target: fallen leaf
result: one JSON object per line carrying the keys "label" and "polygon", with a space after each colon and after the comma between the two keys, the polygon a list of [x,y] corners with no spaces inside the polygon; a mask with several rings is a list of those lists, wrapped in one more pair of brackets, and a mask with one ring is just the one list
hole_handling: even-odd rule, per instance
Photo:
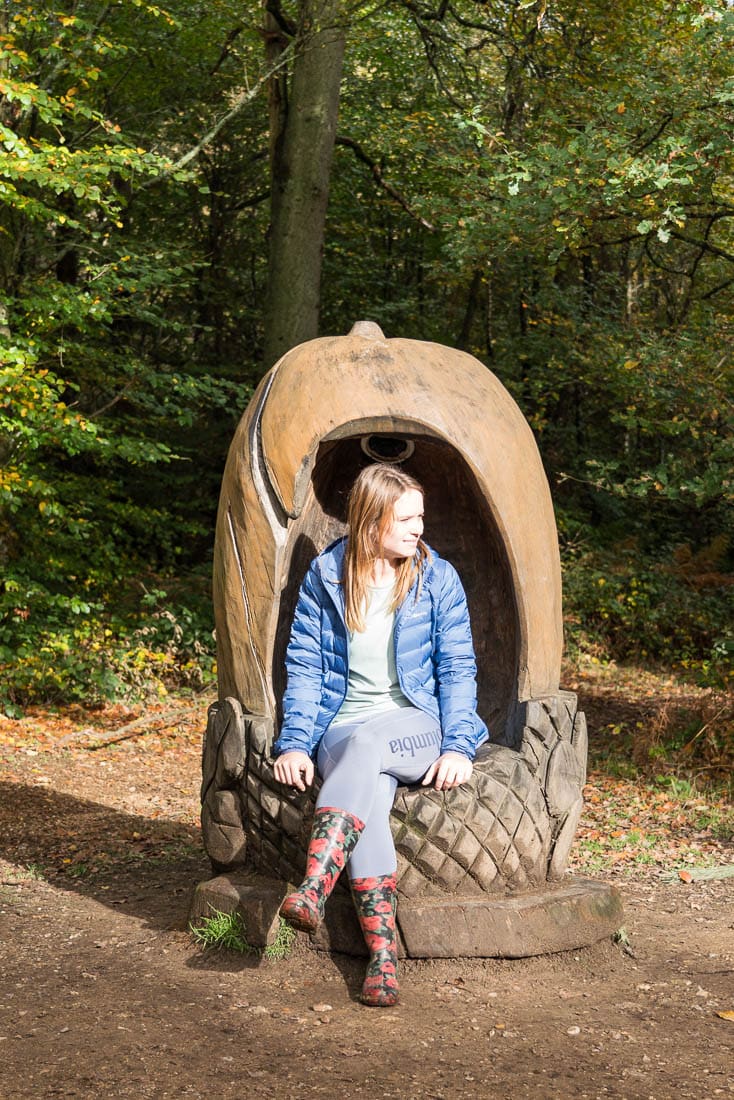
{"label": "fallen leaf", "polygon": [[721,1011],[717,1011],[716,1015],[721,1018],[727,1020],[734,1022],[734,1010],[723,1010]]}
{"label": "fallen leaf", "polygon": [[690,871],[685,870],[681,870],[678,876],[680,881],[686,883],[690,883],[693,881],[693,877]]}

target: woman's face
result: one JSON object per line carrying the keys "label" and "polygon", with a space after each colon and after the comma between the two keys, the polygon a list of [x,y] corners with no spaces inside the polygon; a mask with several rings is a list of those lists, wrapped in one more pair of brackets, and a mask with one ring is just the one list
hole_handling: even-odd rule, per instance
{"label": "woman's face", "polygon": [[395,503],[392,520],[383,538],[382,552],[391,561],[413,556],[423,531],[424,504],[422,495],[419,491],[410,489],[403,493]]}

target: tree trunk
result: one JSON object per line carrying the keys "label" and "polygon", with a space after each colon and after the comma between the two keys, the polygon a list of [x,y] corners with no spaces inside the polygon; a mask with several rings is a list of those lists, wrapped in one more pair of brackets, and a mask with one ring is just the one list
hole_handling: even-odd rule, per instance
{"label": "tree trunk", "polygon": [[457,338],[456,346],[463,350],[468,350],[473,326],[478,307],[482,281],[482,270],[478,268],[474,270],[468,293],[466,306],[460,332]]}
{"label": "tree trunk", "polygon": [[265,316],[264,360],[267,368],[293,346],[318,335],[321,266],[332,157],[334,148],[345,41],[345,27],[340,18],[340,0],[302,0],[291,84],[287,97],[281,80],[271,88],[271,127],[279,130],[271,135],[271,216],[269,269]]}

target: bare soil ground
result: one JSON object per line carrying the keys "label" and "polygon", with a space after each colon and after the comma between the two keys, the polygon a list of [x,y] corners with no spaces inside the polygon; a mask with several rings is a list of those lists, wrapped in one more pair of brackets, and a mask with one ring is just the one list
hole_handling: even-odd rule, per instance
{"label": "bare soil ground", "polygon": [[[612,879],[623,892],[631,954],[617,943],[537,959],[406,962],[402,968],[402,1004],[391,1011],[360,1006],[361,961],[315,953],[304,941],[279,962],[196,949],[186,927],[192,888],[210,874],[198,831],[199,754],[206,704],[179,700],[148,710],[150,722],[127,731],[127,739],[93,748],[95,740],[130,724],[141,710],[36,712],[0,728],[0,1098],[81,1097],[178,1098],[356,1096],[430,1100],[459,1097],[689,1100],[734,1095],[734,1021],[716,1014],[734,1010],[734,877],[681,882],[676,870],[707,865],[730,870],[734,855],[730,839],[696,803],[642,798],[640,787],[592,768],[574,869]],[[622,699],[580,681],[582,705],[610,731],[623,720],[647,720],[643,693]],[[641,863],[633,829],[653,838]],[[637,825],[623,822],[624,801],[631,801]]]}

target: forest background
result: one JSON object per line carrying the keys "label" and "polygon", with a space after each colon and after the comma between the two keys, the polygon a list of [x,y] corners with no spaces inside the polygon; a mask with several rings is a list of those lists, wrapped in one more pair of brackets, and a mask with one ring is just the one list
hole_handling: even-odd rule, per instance
{"label": "forest background", "polygon": [[319,333],[345,333],[358,318],[376,319],[386,333],[460,346],[487,363],[514,395],[535,432],[555,501],[563,557],[567,651],[575,661],[632,661],[673,670],[712,690],[727,687],[732,658],[732,381],[734,10],[727,2],[559,0],[394,0],[384,3],[308,0],[149,4],[139,0],[16,3],[0,0],[0,697],[8,717],[35,703],[93,702],[211,681],[214,668],[210,576],[215,507],[228,443],[259,378],[282,350]]}

